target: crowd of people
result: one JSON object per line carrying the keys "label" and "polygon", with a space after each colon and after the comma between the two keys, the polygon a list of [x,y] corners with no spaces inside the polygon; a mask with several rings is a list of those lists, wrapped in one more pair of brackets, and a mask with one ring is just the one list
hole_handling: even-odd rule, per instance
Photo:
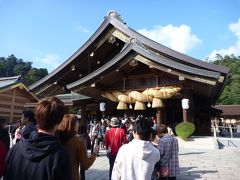
{"label": "crowd of people", "polygon": [[[11,136],[14,145],[10,148],[10,140],[8,132],[4,129],[5,120],[0,117],[0,177],[4,180],[26,180],[30,179],[43,180],[47,180],[61,179],[66,180],[70,179],[77,180],[85,180],[85,171],[89,169],[99,155],[99,148],[105,149],[109,163],[109,179],[116,180],[122,179],[133,180],[175,179],[179,174],[178,143],[173,134],[168,132],[167,126],[162,124],[158,125],[153,119],[142,116],[121,118],[117,117],[111,117],[99,119],[94,118],[93,122],[89,124],[85,119],[79,119],[76,115],[70,114],[64,114],[65,110],[63,102],[55,97],[38,101],[35,111],[27,110],[23,111],[21,120],[17,121]],[[92,153],[88,156],[88,149]]]}

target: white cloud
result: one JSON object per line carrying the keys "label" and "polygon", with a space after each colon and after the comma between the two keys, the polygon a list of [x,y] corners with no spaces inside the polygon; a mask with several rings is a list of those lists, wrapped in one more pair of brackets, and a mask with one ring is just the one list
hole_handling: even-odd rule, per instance
{"label": "white cloud", "polygon": [[211,52],[208,56],[209,60],[215,60],[216,58],[216,54],[220,54],[222,56],[234,54],[235,56],[239,56],[240,54],[240,17],[238,21],[239,22],[233,23],[232,22],[229,26],[229,30],[237,37],[237,39],[236,43],[231,46],[227,48],[224,48],[219,50],[215,50]]}
{"label": "white cloud", "polygon": [[47,68],[49,72],[50,72],[55,69],[61,64],[60,62],[60,58],[57,54],[51,53],[47,54],[46,53],[45,57],[41,58],[37,58],[35,59],[43,65],[40,67],[44,67]]}
{"label": "white cloud", "polygon": [[237,37],[239,41],[240,39],[240,17],[237,23],[231,23],[229,26],[230,31],[233,32]]}
{"label": "white cloud", "polygon": [[152,29],[141,29],[137,31],[151,39],[164,45],[177,51],[184,53],[191,51],[193,47],[194,47],[202,42],[196,35],[191,33],[191,27],[190,27],[186,25],[180,25],[179,27],[171,25],[163,26],[165,27],[160,26],[156,26]]}
{"label": "white cloud", "polygon": [[77,28],[80,32],[86,33],[90,32],[88,29],[80,25],[78,25]]}

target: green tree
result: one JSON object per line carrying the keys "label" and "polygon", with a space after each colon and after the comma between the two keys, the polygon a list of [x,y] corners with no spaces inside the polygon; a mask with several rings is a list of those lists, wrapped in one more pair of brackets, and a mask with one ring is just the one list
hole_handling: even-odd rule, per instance
{"label": "green tree", "polygon": [[14,55],[9,55],[11,56],[8,56],[4,62],[4,67],[6,75],[5,73],[6,78],[7,77],[14,76],[17,74],[14,74],[13,70],[15,66],[16,65],[18,60]]}
{"label": "green tree", "polygon": [[0,77],[5,77],[4,63],[5,59],[6,58],[0,57]]}
{"label": "green tree", "polygon": [[32,63],[30,62],[23,62],[23,61],[21,58],[15,66],[14,65],[13,72],[14,74],[23,76],[27,74],[31,69],[32,67]]}
{"label": "green tree", "polygon": [[240,59],[239,55],[237,58],[235,55],[227,55],[225,56],[217,55],[217,60],[213,62],[214,64],[227,67],[230,68],[230,72],[225,84],[225,87],[218,101],[218,103],[223,104],[240,104]]}
{"label": "green tree", "polygon": [[39,80],[48,74],[48,73],[47,69],[43,68],[38,69],[36,68],[32,68],[31,71],[30,69],[24,79],[28,85],[30,85]]}
{"label": "green tree", "polygon": [[24,59],[19,59],[14,56],[15,55],[11,55],[6,58],[4,57],[0,57],[0,77],[6,77],[17,76],[21,75],[23,79],[27,84],[28,85],[30,85],[35,82],[47,75],[48,73],[47,69],[43,68],[38,69],[36,68],[32,68],[32,62],[26,61],[22,60]]}

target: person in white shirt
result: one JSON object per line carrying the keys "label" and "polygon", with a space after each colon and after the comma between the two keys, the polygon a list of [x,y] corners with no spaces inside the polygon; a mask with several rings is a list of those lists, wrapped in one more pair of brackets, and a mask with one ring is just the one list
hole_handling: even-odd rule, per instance
{"label": "person in white shirt", "polygon": [[134,125],[133,133],[134,139],[129,143],[124,145],[120,148],[115,161],[112,174],[112,180],[127,180],[131,179],[140,180],[151,180],[151,176],[154,169],[155,164],[160,160],[160,154],[158,149],[150,142],[151,134],[152,130],[151,129],[152,124],[151,120],[143,117],[138,117]]}

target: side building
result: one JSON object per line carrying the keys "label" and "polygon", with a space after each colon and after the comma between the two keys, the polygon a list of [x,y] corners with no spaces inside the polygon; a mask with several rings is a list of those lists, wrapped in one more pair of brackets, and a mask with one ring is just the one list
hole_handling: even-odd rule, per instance
{"label": "side building", "polygon": [[0,78],[0,116],[4,117],[7,121],[7,123],[11,124],[15,122],[17,120],[21,119],[22,112],[26,103],[35,103],[39,100],[38,99],[33,93],[29,92],[27,87],[24,83],[21,78],[21,76],[16,76],[12,77],[8,77]]}

